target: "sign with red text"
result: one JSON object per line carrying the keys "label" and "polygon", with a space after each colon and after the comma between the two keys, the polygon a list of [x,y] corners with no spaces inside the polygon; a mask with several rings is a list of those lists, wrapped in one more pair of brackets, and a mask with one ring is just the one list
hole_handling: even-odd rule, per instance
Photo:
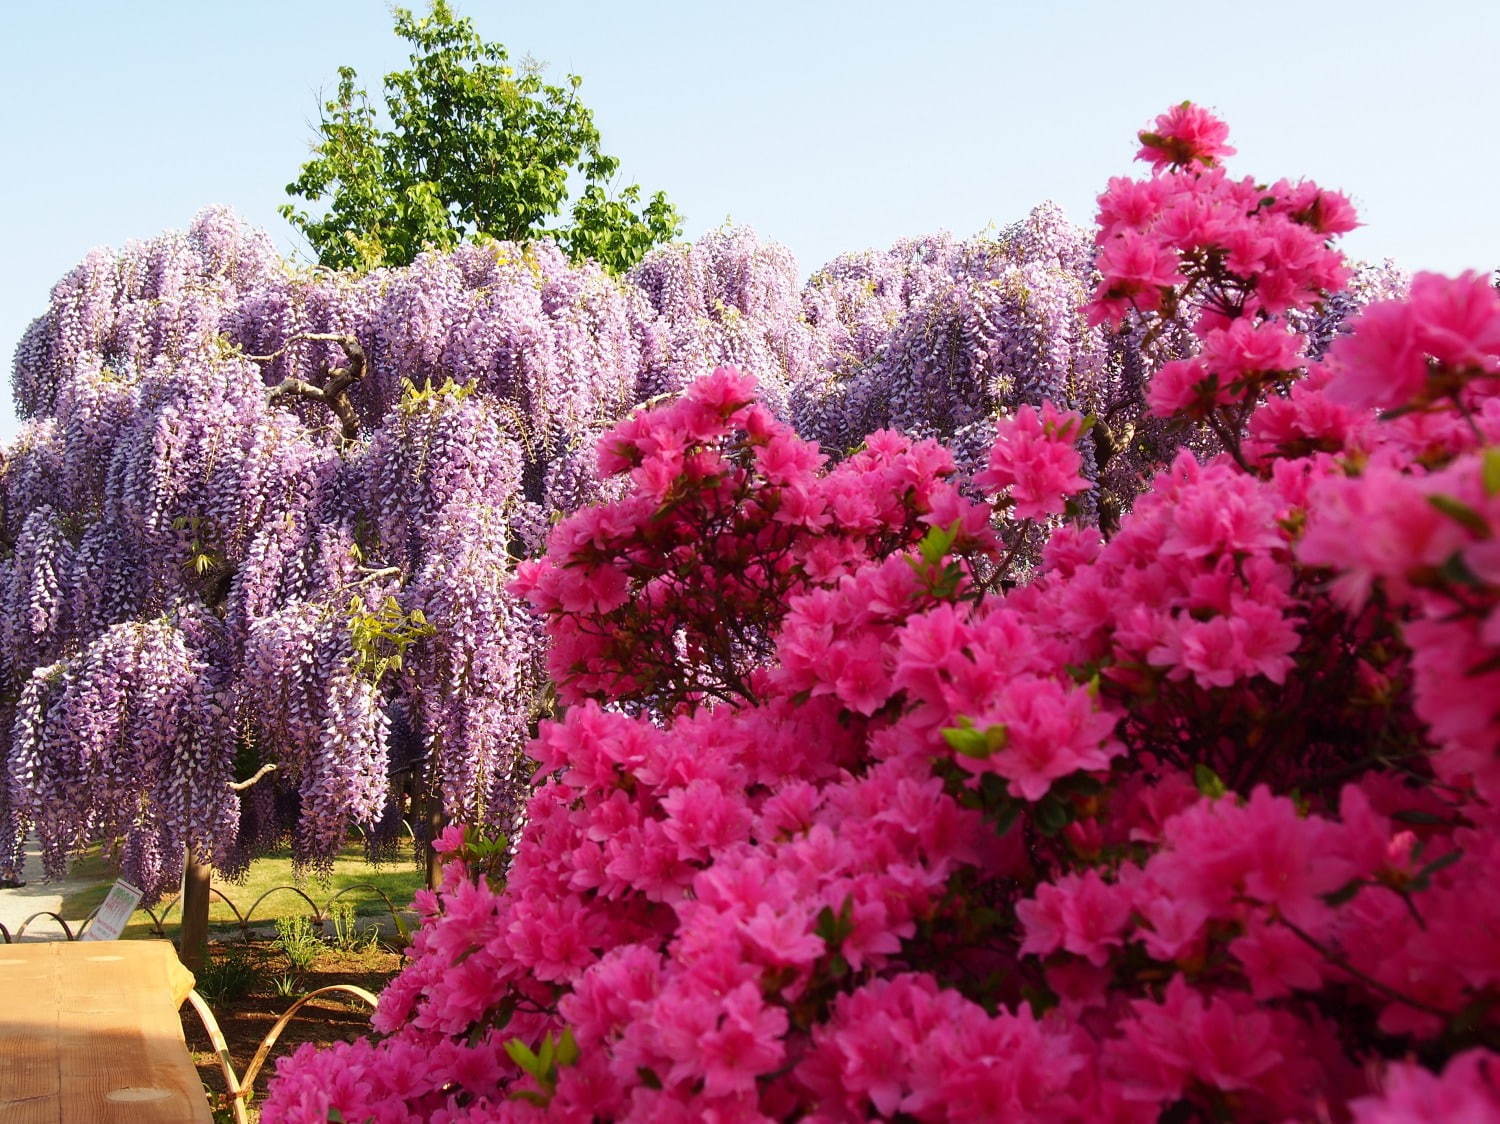
{"label": "sign with red text", "polygon": [[79,940],[117,940],[142,899],[143,891],[122,879],[115,882],[106,898]]}

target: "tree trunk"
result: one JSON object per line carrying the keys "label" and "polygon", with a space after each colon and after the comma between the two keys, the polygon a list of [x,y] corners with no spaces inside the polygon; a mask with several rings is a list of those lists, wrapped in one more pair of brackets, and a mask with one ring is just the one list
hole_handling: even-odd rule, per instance
{"label": "tree trunk", "polygon": [[205,967],[207,958],[207,932],[212,866],[208,863],[200,861],[194,848],[189,847],[187,852],[184,879],[178,953],[180,961],[191,971],[198,975]]}
{"label": "tree trunk", "polygon": [[426,798],[427,823],[426,862],[426,884],[429,889],[437,889],[442,879],[439,856],[435,848],[436,839],[447,825],[447,818],[442,809],[441,795],[430,790]]}

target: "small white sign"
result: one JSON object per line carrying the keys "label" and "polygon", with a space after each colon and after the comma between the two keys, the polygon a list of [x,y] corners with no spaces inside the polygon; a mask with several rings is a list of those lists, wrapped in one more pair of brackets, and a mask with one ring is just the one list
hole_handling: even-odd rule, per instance
{"label": "small white sign", "polygon": [[131,916],[135,912],[144,892],[123,879],[115,882],[106,898],[88,925],[80,940],[114,940],[119,938]]}

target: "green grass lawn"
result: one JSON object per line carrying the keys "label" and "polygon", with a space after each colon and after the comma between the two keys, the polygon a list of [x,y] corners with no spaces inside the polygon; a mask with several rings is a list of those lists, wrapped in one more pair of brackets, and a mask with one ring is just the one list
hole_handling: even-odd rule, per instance
{"label": "green grass lawn", "polygon": [[[424,881],[424,871],[407,857],[377,865],[366,862],[363,845],[357,839],[347,844],[326,880],[307,875],[299,882],[293,875],[290,849],[275,852],[255,861],[241,883],[214,878],[213,887],[232,900],[242,914],[253,909],[249,923],[256,929],[270,929],[278,917],[311,916],[313,910],[301,896],[279,886],[296,886],[326,914],[326,904],[339,891],[358,886],[373,886],[384,892],[398,911],[407,907]],[[96,884],[65,896],[60,912],[69,922],[80,921],[102,902],[119,871],[96,849],[74,860],[69,878],[93,880]],[[352,903],[359,918],[390,918],[381,897],[367,888],[353,889],[339,900]],[[212,896],[210,914],[211,934],[221,937],[239,932],[234,913],[218,896]],[[131,938],[152,936],[152,922],[144,911],[137,912],[123,935]],[[172,907],[165,926],[167,938],[175,938],[180,917],[178,905]]]}

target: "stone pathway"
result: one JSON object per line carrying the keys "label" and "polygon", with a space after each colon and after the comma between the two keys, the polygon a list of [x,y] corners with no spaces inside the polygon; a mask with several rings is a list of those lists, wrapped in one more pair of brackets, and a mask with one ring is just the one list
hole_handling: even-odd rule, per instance
{"label": "stone pathway", "polygon": [[[62,928],[50,917],[38,917],[27,926],[24,936],[18,937],[19,930],[27,918],[39,912],[60,910],[64,896],[96,884],[90,881],[72,881],[44,882],[39,846],[34,838],[27,842],[27,857],[24,875],[27,885],[17,889],[0,889],[0,922],[10,933],[12,940],[55,940],[64,938]],[[83,918],[67,917],[67,921],[75,931]]]}

